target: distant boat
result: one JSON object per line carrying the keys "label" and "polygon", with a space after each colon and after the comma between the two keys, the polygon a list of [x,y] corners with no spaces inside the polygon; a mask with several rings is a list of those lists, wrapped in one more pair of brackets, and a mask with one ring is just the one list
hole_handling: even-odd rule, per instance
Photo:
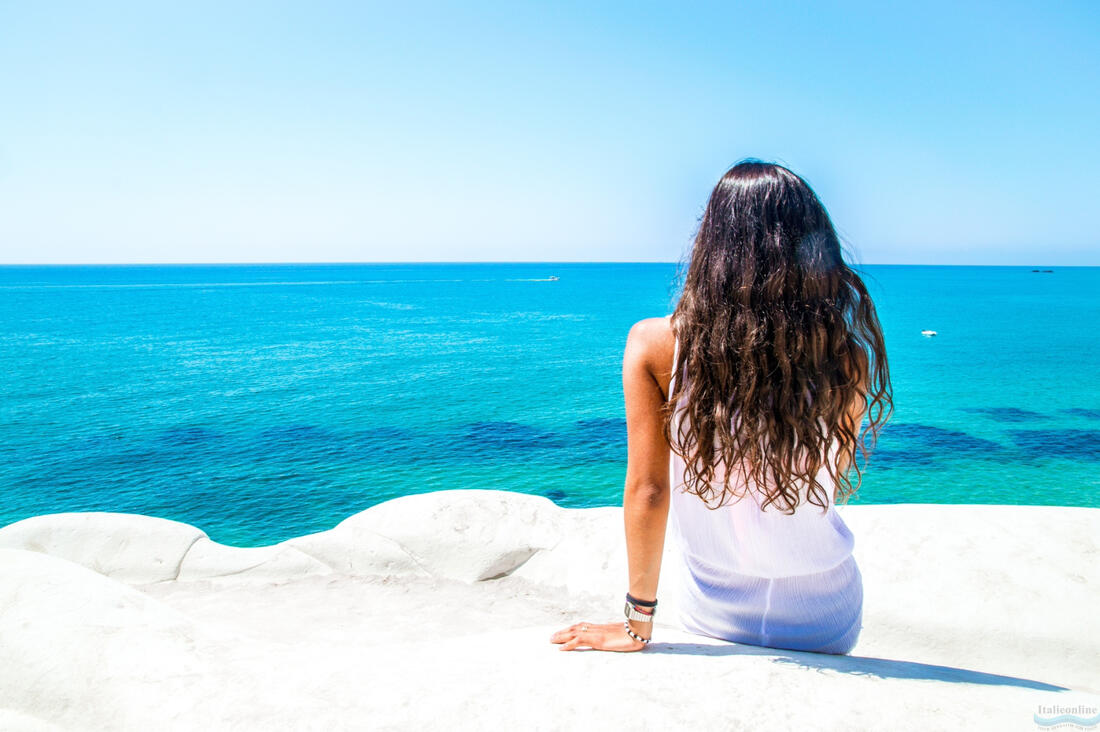
{"label": "distant boat", "polygon": [[922,336],[931,337],[938,335],[935,330],[925,329],[921,331]]}
{"label": "distant boat", "polygon": [[1032,273],[1053,273],[1053,270],[1048,269],[1044,270],[1036,269],[1031,270]]}
{"label": "distant boat", "polygon": [[547,281],[558,281],[560,278],[556,276],[551,276],[547,278]]}

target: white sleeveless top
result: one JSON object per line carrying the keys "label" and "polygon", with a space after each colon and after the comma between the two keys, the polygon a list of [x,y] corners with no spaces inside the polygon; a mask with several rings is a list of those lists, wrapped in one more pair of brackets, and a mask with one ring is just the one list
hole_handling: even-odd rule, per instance
{"label": "white sleeveless top", "polygon": [[[700,498],[684,491],[685,464],[674,452],[670,462],[671,489],[670,543],[679,549],[673,551],[669,579],[674,589],[674,616],[687,631],[738,643],[828,653],[849,653],[856,645],[862,625],[863,586],[861,574],[852,554],[853,536],[833,506],[834,485],[825,469],[816,477],[827,493],[827,510],[801,501],[792,515],[773,506],[761,511],[761,498],[742,471],[730,486],[745,497],[712,510]],[[673,431],[683,417],[682,399],[673,417]],[[805,499],[806,486],[801,486],[800,499]]]}
{"label": "white sleeveless top", "polygon": [[[741,575],[769,579],[820,573],[837,567],[851,556],[854,542],[853,536],[833,505],[835,484],[823,466],[817,480],[827,493],[827,509],[805,502],[807,485],[801,487],[799,504],[792,515],[773,505],[761,510],[762,499],[758,490],[740,469],[731,477],[730,486],[738,495],[745,493],[744,497],[717,508],[709,508],[700,497],[684,491],[685,462],[673,451],[670,462],[671,504],[671,527],[682,550],[687,568],[695,574],[719,574],[725,570]],[[672,430],[675,435],[680,421],[686,418],[682,411],[684,401],[682,397],[673,415]],[[671,393],[677,375],[673,373],[669,389]],[[830,459],[835,456],[835,442],[830,451]]]}

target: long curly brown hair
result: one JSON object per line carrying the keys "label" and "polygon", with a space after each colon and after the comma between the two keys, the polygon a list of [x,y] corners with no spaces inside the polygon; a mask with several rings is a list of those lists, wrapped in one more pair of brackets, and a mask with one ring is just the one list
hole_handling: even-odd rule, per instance
{"label": "long curly brown hair", "polygon": [[[830,498],[818,475],[824,468],[834,487],[833,500],[845,500],[859,488],[863,470],[855,461],[857,444],[865,464],[881,427],[894,411],[882,328],[864,282],[843,260],[838,236],[824,207],[806,182],[783,166],[751,160],[732,167],[711,193],[694,244],[681,295],[671,321],[678,340],[674,385],[665,408],[665,432],[672,450],[685,459],[685,488],[714,508],[745,497],[731,486],[739,473],[760,492],[762,509],[772,505],[789,514],[804,500],[827,510]],[[857,435],[861,422],[848,416],[859,403],[869,424]],[[854,487],[849,473],[857,474]]]}

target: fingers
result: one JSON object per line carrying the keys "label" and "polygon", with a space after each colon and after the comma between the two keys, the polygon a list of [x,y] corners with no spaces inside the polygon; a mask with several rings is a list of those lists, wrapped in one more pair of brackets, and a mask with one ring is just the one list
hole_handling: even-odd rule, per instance
{"label": "fingers", "polygon": [[559,650],[564,651],[571,651],[576,649],[580,646],[582,642],[579,635],[572,639],[562,645]]}
{"label": "fingers", "polygon": [[564,643],[569,640],[581,630],[581,626],[586,624],[584,623],[575,623],[565,629],[550,636],[550,643]]}
{"label": "fingers", "polygon": [[553,634],[550,641],[563,646],[559,649],[564,651],[573,650],[579,647],[594,647],[592,642],[598,640],[597,636],[602,637],[602,633],[595,631],[596,626],[588,623],[578,623]]}
{"label": "fingers", "polygon": [[559,650],[565,651],[580,648],[590,648],[596,650],[601,650],[604,634],[587,624],[581,624],[572,638],[565,643]]}
{"label": "fingers", "polygon": [[551,637],[551,642],[559,644],[567,641],[595,626],[588,623],[577,623],[565,629],[555,632]]}

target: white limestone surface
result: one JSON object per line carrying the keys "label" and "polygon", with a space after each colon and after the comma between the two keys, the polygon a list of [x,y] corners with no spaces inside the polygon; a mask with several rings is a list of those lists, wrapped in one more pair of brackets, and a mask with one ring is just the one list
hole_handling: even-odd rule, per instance
{"label": "white limestone surface", "polygon": [[1100,510],[1083,508],[934,505],[846,506],[839,509],[853,531],[865,588],[864,624],[859,643],[849,657],[804,653],[726,643],[677,631],[665,580],[656,640],[641,654],[561,653],[547,641],[554,630],[580,620],[609,623],[620,618],[626,563],[621,508],[563,510],[544,498],[494,491],[447,491],[403,498],[366,509],[327,531],[260,548],[236,548],[212,542],[199,528],[151,517],[106,513],[48,514],[0,528],[0,730],[77,730],[678,729],[1034,729],[1039,706],[1100,705],[1100,561]]}

